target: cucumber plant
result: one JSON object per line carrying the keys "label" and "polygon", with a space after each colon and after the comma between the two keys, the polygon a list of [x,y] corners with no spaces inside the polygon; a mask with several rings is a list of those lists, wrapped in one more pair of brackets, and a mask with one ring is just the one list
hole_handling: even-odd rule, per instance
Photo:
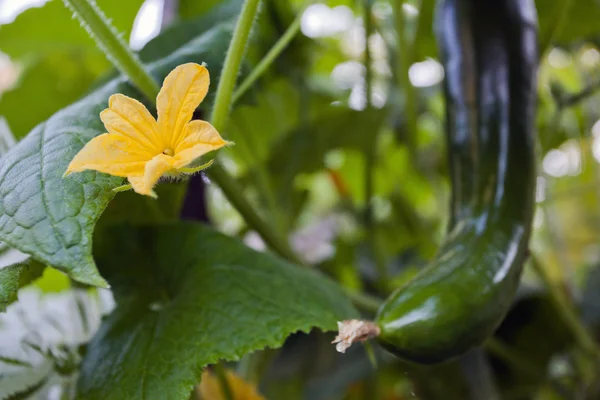
{"label": "cucumber plant", "polygon": [[[412,398],[426,400],[600,398],[600,318],[594,269],[600,259],[597,180],[600,170],[599,50],[600,5],[597,0],[343,0],[311,2],[283,0],[54,0],[23,10],[31,1],[0,1],[0,400],[32,398],[234,400],[240,399],[339,400]],[[371,349],[357,346],[340,355],[330,343],[338,324],[355,330],[334,340],[342,352],[354,341],[379,334]],[[144,34],[153,23],[157,36],[143,45]],[[536,178],[535,146],[544,160]],[[581,276],[588,287],[580,300],[578,283]]]}

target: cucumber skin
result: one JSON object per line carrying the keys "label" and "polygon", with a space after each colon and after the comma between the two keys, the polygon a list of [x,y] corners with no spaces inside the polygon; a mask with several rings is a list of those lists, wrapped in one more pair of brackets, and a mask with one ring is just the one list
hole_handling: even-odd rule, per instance
{"label": "cucumber skin", "polygon": [[533,138],[538,57],[536,16],[533,0],[440,0],[437,5],[437,35],[446,72],[447,130],[452,188],[452,200],[449,233],[436,258],[410,282],[392,293],[378,311],[376,322],[382,331],[377,340],[388,350],[403,359],[418,363],[428,364],[446,361],[461,355],[491,336],[508,311],[518,286],[527,250],[535,199],[535,155]]}

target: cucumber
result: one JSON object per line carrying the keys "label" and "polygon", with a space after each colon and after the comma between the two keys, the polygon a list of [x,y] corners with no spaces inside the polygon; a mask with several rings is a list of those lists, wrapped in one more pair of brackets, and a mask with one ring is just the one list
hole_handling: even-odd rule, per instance
{"label": "cucumber", "polygon": [[411,281],[391,294],[379,310],[375,322],[382,331],[378,339],[387,350],[408,361],[427,364],[442,362],[461,355],[471,348],[480,344],[493,333],[507,313],[517,289],[527,251],[535,200],[535,171],[534,130],[538,58],[537,39],[537,18],[533,0],[439,0],[436,6],[436,34],[446,75],[445,90],[447,117],[447,139],[452,190],[448,234],[435,259]]}

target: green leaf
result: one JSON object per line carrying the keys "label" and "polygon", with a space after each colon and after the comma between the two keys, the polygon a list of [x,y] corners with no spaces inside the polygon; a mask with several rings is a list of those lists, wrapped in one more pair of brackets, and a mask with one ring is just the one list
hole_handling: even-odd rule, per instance
{"label": "green leaf", "polygon": [[0,115],[0,158],[12,147],[16,144],[16,139],[10,128],[7,123],[5,118]]}
{"label": "green leaf", "polygon": [[45,267],[44,265],[29,258],[28,259],[18,263],[0,268],[0,312],[4,312],[9,304],[17,300],[17,294],[19,289],[29,284],[41,276]]}
{"label": "green leaf", "polygon": [[[11,23],[0,27],[0,50],[14,58],[19,58],[28,54],[42,52],[50,52],[56,50],[67,50],[82,49],[98,51],[94,42],[76,20],[72,18],[72,14],[60,0],[51,0],[43,6],[26,10]],[[111,20],[119,32],[124,34],[126,39],[130,35],[134,19],[141,5],[144,0],[97,0],[97,4]]]}
{"label": "green leaf", "polygon": [[179,13],[182,19],[189,19],[204,14],[214,6],[219,3],[219,0],[207,0],[203,1],[189,0],[180,0],[179,5]]}
{"label": "green leaf", "polygon": [[[160,58],[164,57],[165,48],[170,49],[176,48],[182,46],[191,40],[214,27],[217,23],[222,24],[229,20],[232,26],[240,12],[242,4],[242,0],[228,0],[221,1],[219,5],[211,9],[209,13],[204,13],[193,19],[169,27],[161,34],[149,41],[139,53],[140,59],[145,62],[155,61]],[[195,3],[204,3],[195,1]]]}
{"label": "green leaf", "polygon": [[96,255],[101,270],[112,285],[117,302],[117,309],[106,320],[90,344],[84,360],[78,385],[79,397],[89,399],[123,398],[130,399],[160,398],[169,399],[187,398],[200,376],[201,368],[222,359],[235,360],[250,352],[267,347],[275,348],[281,346],[288,335],[297,331],[308,331],[312,328],[335,330],[337,320],[356,317],[357,313],[337,285],[317,272],[297,267],[271,255],[253,251],[235,239],[228,237],[200,224],[182,222],[148,227],[119,227],[104,240],[99,240]]}
{"label": "green leaf", "polygon": [[38,57],[33,61],[26,64],[16,87],[9,91],[3,93],[0,99],[0,114],[6,118],[13,133],[17,139],[22,138],[39,123],[47,119],[54,113],[72,103],[82,96],[96,79],[105,71],[109,64],[101,53],[94,52],[53,52]]}
{"label": "green leaf", "polygon": [[[44,263],[59,269],[82,283],[105,286],[105,282],[98,273],[91,253],[93,228],[101,213],[114,195],[112,189],[122,183],[122,179],[90,171],[73,175],[63,179],[63,174],[70,160],[89,140],[105,131],[97,114],[107,106],[108,96],[118,92],[137,98],[142,98],[123,78],[117,78],[76,103],[62,110],[37,127],[0,160],[0,240]],[[148,65],[149,70],[159,82],[176,66],[186,62],[206,62],[213,78],[213,88],[231,35],[230,23],[216,26],[188,43],[166,58]],[[203,106],[209,105],[214,94],[210,93]]]}
{"label": "green leaf", "polygon": [[[577,40],[589,39],[600,35],[600,26],[597,21],[600,20],[600,3],[596,0],[577,0],[571,2],[567,15],[564,15],[564,20],[553,38],[553,42],[559,44],[564,45]],[[562,6],[564,2],[563,0],[537,0],[535,1],[538,12],[540,32],[540,37],[543,40],[547,39],[556,28],[556,25],[563,16]]]}
{"label": "green leaf", "polygon": [[158,198],[154,199],[146,196],[141,196],[133,191],[129,191],[121,193],[112,200],[107,206],[101,217],[97,223],[94,232],[94,237],[103,234],[105,229],[109,229],[115,225],[124,224],[141,225],[146,224],[171,222],[179,220],[183,203],[187,189],[187,182],[183,181],[175,183],[160,184],[155,188]]}
{"label": "green leaf", "polygon": [[267,165],[273,180],[273,185],[278,191],[278,200],[291,212],[294,201],[294,177],[302,173],[312,173],[325,167],[325,155],[332,150],[342,148],[364,149],[372,139],[375,131],[379,129],[387,112],[385,109],[372,109],[364,111],[356,111],[342,106],[326,106],[321,108],[321,112],[315,119],[305,126],[296,127],[273,146]]}
{"label": "green leaf", "polygon": [[[284,180],[301,172],[313,172],[324,166],[324,156],[330,150],[340,148],[349,148],[364,149],[372,139],[376,130],[380,128],[387,113],[387,109],[371,109],[367,111],[357,111],[339,106],[329,106],[329,108],[323,108],[322,114],[312,122],[310,126],[299,128],[285,136],[283,140],[276,144],[269,162],[270,170],[277,176],[284,175],[288,178],[280,177]],[[282,168],[283,164],[287,168]]]}

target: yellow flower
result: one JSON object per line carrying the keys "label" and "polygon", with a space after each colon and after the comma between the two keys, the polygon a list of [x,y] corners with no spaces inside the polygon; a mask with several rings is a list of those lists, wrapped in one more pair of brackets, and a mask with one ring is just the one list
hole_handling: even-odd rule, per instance
{"label": "yellow flower", "polygon": [[[230,370],[227,370],[226,377],[228,383],[234,400],[264,400],[264,397],[258,393],[255,386],[245,381]],[[200,384],[198,388],[203,400],[225,400],[219,379],[206,370],[202,375]]]}
{"label": "yellow flower", "polygon": [[181,173],[192,173],[207,167],[210,163],[198,168],[185,168],[193,161],[204,154],[227,145],[213,126],[207,122],[199,120],[190,121],[194,111],[206,96],[210,81],[208,70],[203,66],[192,63],[177,66],[165,79],[157,98],[157,109],[158,117],[156,121],[143,104],[136,100],[121,94],[112,95],[109,99],[109,107],[99,114],[108,132],[98,136],[89,141],[73,159],[66,170],[65,175],[86,170],[93,170],[121,177],[126,177],[134,191],[140,194],[156,197],[153,188],[162,175],[177,175]]}

